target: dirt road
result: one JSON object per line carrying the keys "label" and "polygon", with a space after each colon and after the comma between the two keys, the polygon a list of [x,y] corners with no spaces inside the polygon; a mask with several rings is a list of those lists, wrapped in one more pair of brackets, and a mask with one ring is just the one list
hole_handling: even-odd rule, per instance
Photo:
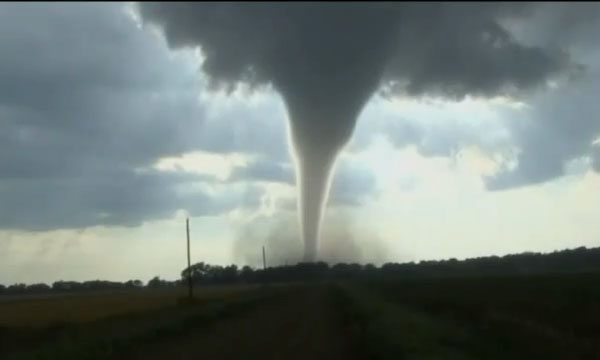
{"label": "dirt road", "polygon": [[333,305],[330,291],[324,286],[313,286],[289,291],[268,301],[248,312],[232,318],[224,319],[213,326],[178,339],[154,344],[126,355],[127,359],[166,359],[170,360],[189,359],[306,359],[353,359],[357,354],[350,336],[344,327],[341,315]]}

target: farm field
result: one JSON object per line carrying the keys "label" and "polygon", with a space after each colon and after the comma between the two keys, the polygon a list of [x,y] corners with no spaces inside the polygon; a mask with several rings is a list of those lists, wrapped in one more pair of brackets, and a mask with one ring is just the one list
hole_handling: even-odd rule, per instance
{"label": "farm field", "polygon": [[[197,290],[195,302],[184,301],[185,290],[128,292],[29,300],[0,301],[0,313],[4,322],[0,329],[0,358],[5,359],[231,359],[235,358],[260,359],[567,359],[600,359],[600,291],[597,286],[600,275],[578,275],[522,277],[448,278],[385,280],[381,279],[300,283],[291,285],[215,286]],[[13,314],[9,322],[3,316],[17,309],[34,309],[41,315],[45,309],[55,310],[61,301],[89,311],[78,311],[78,318],[57,323],[58,313],[50,321],[48,317],[31,315],[19,317]],[[88,316],[104,306],[113,307],[100,315]],[[130,302],[140,305],[131,311]]]}
{"label": "farm field", "polygon": [[376,280],[360,283],[347,283],[343,285],[341,308],[359,331],[372,358],[433,359],[600,359],[600,276],[596,274],[561,275],[451,278],[388,281]]}
{"label": "farm field", "polygon": [[[187,288],[176,288],[174,289],[147,289],[65,294],[66,295],[54,294],[40,296],[34,295],[29,296],[0,298],[0,326],[44,327],[61,323],[76,323],[92,321],[116,315],[146,311],[176,305],[177,299],[187,296]],[[225,297],[229,295],[254,289],[257,285],[231,286],[205,286],[195,294],[198,299],[208,299]]]}

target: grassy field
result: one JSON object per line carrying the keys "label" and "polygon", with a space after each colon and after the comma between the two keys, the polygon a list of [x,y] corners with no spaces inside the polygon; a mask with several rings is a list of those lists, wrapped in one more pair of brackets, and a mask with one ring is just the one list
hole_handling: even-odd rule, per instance
{"label": "grassy field", "polygon": [[[10,298],[0,302],[0,326],[27,327],[35,327],[40,328],[63,323],[76,323],[87,322],[121,314],[140,312],[176,305],[178,299],[187,296],[187,288],[177,288],[175,289],[146,289],[91,293],[40,297],[34,296],[15,298]],[[196,291],[196,297],[200,299],[222,298],[235,293],[256,289],[256,285],[237,286],[207,286]]]}
{"label": "grassy field", "polygon": [[195,302],[181,301],[185,290],[123,292],[45,299],[0,301],[0,359],[7,359],[231,359],[235,358],[288,359],[600,359],[600,275],[580,275],[559,276],[433,279],[383,281],[379,280],[268,286],[215,286],[199,290]]}
{"label": "grassy field", "polygon": [[373,281],[360,284],[346,283],[340,292],[340,306],[345,312],[374,358],[405,359],[600,359],[600,276],[596,274],[556,276],[434,279],[383,281]]}
{"label": "grassy field", "polygon": [[0,302],[0,355],[0,359],[99,359],[112,358],[126,349],[150,343],[167,340],[171,337],[181,335],[241,311],[269,298],[278,291],[278,287],[240,286],[217,286],[196,290],[194,302],[189,302],[186,297],[182,297],[184,290],[165,291],[144,291],[88,294],[60,297],[13,300]]}

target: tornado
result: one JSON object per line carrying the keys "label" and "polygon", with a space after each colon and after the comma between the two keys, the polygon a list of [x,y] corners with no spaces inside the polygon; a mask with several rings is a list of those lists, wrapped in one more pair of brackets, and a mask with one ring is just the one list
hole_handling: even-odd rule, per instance
{"label": "tornado", "polygon": [[[318,255],[321,224],[326,206],[335,163],[339,153],[351,138],[361,110],[377,86],[380,78],[377,69],[370,69],[360,65],[360,59],[355,58],[356,63],[355,67],[346,67],[341,71],[323,71],[324,63],[316,63],[307,65],[302,82],[275,82],[276,87],[282,95],[287,107],[290,124],[290,137],[295,158],[298,200],[298,213],[301,226],[301,235],[305,248],[304,261],[316,261]],[[317,79],[314,74],[319,74]]]}
{"label": "tornado", "polygon": [[502,25],[507,18],[522,20],[534,12],[536,4],[406,3],[249,3],[227,2],[177,3],[146,2],[137,5],[143,23],[159,26],[169,47],[173,49],[192,47],[201,49],[205,57],[202,67],[212,86],[231,88],[243,82],[255,90],[263,85],[274,88],[282,97],[288,112],[290,136],[296,166],[298,197],[298,211],[305,248],[305,260],[314,262],[318,257],[320,228],[326,205],[336,159],[351,137],[361,110],[372,95],[416,97],[427,96],[441,97],[450,101],[460,100],[469,95],[488,97],[511,94],[511,90],[539,88],[548,78],[573,69],[573,65],[565,53],[519,44]]}

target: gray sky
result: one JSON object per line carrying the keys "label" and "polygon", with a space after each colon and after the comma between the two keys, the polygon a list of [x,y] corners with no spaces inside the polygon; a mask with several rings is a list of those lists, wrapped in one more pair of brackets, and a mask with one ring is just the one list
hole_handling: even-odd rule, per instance
{"label": "gray sky", "polygon": [[[0,237],[0,283],[86,279],[177,278],[184,262],[184,220],[187,213],[192,219],[194,259],[214,263],[253,263],[262,243],[269,243],[274,262],[295,256],[295,175],[287,143],[287,115],[281,98],[271,86],[252,91],[244,84],[230,94],[209,88],[211,70],[231,80],[243,64],[222,62],[216,55],[228,54],[227,49],[207,54],[195,47],[174,48],[159,30],[143,27],[131,4],[115,3],[0,3]],[[596,197],[600,188],[600,102],[600,48],[595,37],[600,31],[599,4],[537,4],[518,8],[480,5],[476,8],[408,9],[389,61],[385,69],[385,91],[374,96],[361,113],[354,135],[338,162],[324,226],[324,255],[327,259],[380,262],[488,255],[525,251],[550,251],[567,247],[600,245],[600,227],[594,217],[600,210]],[[243,10],[234,22],[276,49],[280,43],[262,38],[264,29],[254,29]],[[248,63],[257,63],[255,42],[239,49]],[[274,62],[264,62],[260,81],[268,83]],[[268,9],[258,14],[275,14],[282,9]],[[335,28],[325,17],[321,25]]]}

